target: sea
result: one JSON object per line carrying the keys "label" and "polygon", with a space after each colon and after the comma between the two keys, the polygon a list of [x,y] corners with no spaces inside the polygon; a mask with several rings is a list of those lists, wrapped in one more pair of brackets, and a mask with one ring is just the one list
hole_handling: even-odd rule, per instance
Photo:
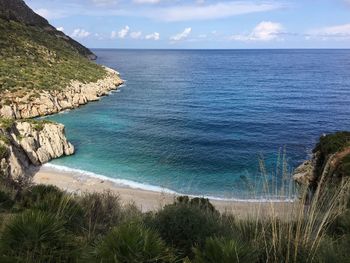
{"label": "sea", "polygon": [[93,102],[74,110],[67,111],[47,118],[65,124],[67,137],[76,147],[75,155],[54,160],[45,166],[54,169],[74,172],[86,176],[93,176],[111,180],[123,186],[148,190],[222,199],[251,200],[266,198],[262,184],[256,182],[264,178],[278,185],[292,173],[293,169],[310,156],[314,145],[323,134],[350,129],[350,50],[321,50],[317,49],[297,50],[140,50],[96,49],[97,62],[119,71],[125,82],[118,91],[114,92],[97,102]]}

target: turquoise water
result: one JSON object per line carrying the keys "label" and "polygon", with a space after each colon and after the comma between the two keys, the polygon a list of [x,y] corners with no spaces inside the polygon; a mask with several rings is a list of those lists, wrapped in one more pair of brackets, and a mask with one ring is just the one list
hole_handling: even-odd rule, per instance
{"label": "turquoise water", "polygon": [[98,57],[97,62],[118,70],[126,81],[121,89],[98,102],[94,102],[75,110],[49,117],[54,120],[65,124],[68,137],[76,147],[76,155],[52,161],[50,165],[57,165],[123,180],[119,182],[135,187],[157,190],[163,187],[180,193],[231,198],[246,198],[250,196],[244,183],[245,179],[254,180],[259,176],[259,155],[263,155],[269,171],[274,171],[278,150],[285,147],[291,169],[306,158],[321,134],[341,130],[350,130],[350,50],[227,50],[223,51],[187,50],[94,50]]}

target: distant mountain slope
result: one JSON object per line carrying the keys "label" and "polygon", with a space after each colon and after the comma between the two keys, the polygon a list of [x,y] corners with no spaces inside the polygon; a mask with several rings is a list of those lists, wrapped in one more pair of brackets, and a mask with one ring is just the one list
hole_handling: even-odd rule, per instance
{"label": "distant mountain slope", "polygon": [[25,2],[21,0],[0,0],[0,18],[1,18],[7,21],[16,21],[28,26],[32,26],[43,29],[48,33],[62,39],[71,45],[81,54],[91,59],[96,59],[96,56],[88,49],[62,32],[55,29],[57,28],[50,25],[46,19],[37,14],[25,4]]}
{"label": "distant mountain slope", "polygon": [[85,83],[90,82],[94,82],[106,76],[106,71],[100,66],[91,61],[86,57],[94,58],[94,55],[89,50],[59,31],[58,31],[43,18],[35,13],[21,0],[0,0],[0,91],[4,97],[6,93],[11,93],[21,91],[17,96],[25,95],[27,90],[56,90],[65,88],[73,79]]}

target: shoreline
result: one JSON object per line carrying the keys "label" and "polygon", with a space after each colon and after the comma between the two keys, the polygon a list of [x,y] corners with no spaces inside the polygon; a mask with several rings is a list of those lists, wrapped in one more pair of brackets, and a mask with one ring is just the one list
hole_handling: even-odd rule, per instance
{"label": "shoreline", "polygon": [[[25,95],[14,98],[12,97],[18,95],[10,91],[8,94],[4,94],[4,98],[0,98],[0,117],[12,119],[29,119],[39,117],[43,117],[59,113],[68,110],[75,109],[90,102],[100,100],[101,97],[109,95],[111,91],[118,90],[118,88],[125,83],[121,78],[119,72],[106,66],[101,66],[105,71],[105,76],[95,82],[83,83],[76,80],[71,80],[70,84],[60,90],[44,90],[40,92],[38,96],[33,97],[34,91],[30,91]],[[4,103],[5,98],[11,101],[8,105]],[[19,91],[23,93],[23,89]]]}
{"label": "shoreline", "polygon": [[[179,194],[167,191],[155,191],[136,188],[132,188],[129,186],[116,183],[106,177],[100,178],[91,176],[73,171],[62,171],[45,165],[40,167],[33,177],[33,184],[39,184],[54,185],[63,190],[73,194],[78,194],[109,191],[119,195],[121,200],[122,204],[126,205],[133,202],[142,212],[156,211],[160,209],[165,205],[173,203]],[[233,214],[238,217],[242,217],[271,216],[272,213],[279,217],[287,217],[292,212],[292,208],[297,203],[289,201],[283,201],[277,202],[265,200],[260,201],[256,200],[220,200],[208,198],[219,212]]]}

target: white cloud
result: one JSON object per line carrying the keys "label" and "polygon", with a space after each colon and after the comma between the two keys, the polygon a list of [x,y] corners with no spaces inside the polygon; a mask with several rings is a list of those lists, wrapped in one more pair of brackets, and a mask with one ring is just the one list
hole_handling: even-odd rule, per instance
{"label": "white cloud", "polygon": [[115,0],[92,0],[93,3],[98,6],[103,6],[114,5],[119,1]]}
{"label": "white cloud", "polygon": [[80,28],[76,29],[75,29],[71,35],[71,37],[80,38],[84,38],[88,37],[91,33],[83,29],[78,29]]}
{"label": "white cloud", "polygon": [[189,27],[190,28],[185,28],[184,31],[178,34],[171,37],[170,38],[171,41],[179,41],[185,39],[189,36],[192,31],[193,30]]}
{"label": "white cloud", "polygon": [[124,39],[128,34],[130,30],[130,27],[128,26],[126,26],[117,33],[114,30],[112,33],[111,37],[114,38],[118,35],[119,38]]}
{"label": "white cloud", "polygon": [[154,40],[156,41],[160,39],[160,34],[158,32],[154,32],[154,33],[146,35],[145,38],[147,40]]}
{"label": "white cloud", "polygon": [[140,31],[136,31],[138,32],[132,32],[130,33],[130,37],[134,39],[140,39],[142,35],[142,32]]}
{"label": "white cloud", "polygon": [[206,4],[183,5],[175,6],[164,8],[160,8],[154,12],[152,12],[152,15],[145,15],[151,18],[168,21],[180,21],[199,20],[203,20],[224,18],[232,16],[252,13],[269,11],[278,9],[285,6],[276,2],[267,1],[258,3],[250,1],[232,1],[228,2],[219,2],[219,3],[204,5]]}
{"label": "white cloud", "polygon": [[232,40],[243,41],[266,41],[277,40],[281,40],[280,36],[283,32],[283,26],[279,23],[272,22],[268,21],[263,21],[256,26],[251,33],[247,34],[242,34],[230,36]]}
{"label": "white cloud", "polygon": [[156,4],[161,2],[161,0],[133,0],[134,3],[141,4]]}
{"label": "white cloud", "polygon": [[64,27],[57,27],[56,30],[64,32],[62,31],[64,31]]}
{"label": "white cloud", "polygon": [[350,37],[350,22],[349,24],[345,24],[332,26],[312,30],[307,34],[307,38],[320,38],[320,37],[324,39],[335,38],[342,40],[340,39],[349,39]]}

